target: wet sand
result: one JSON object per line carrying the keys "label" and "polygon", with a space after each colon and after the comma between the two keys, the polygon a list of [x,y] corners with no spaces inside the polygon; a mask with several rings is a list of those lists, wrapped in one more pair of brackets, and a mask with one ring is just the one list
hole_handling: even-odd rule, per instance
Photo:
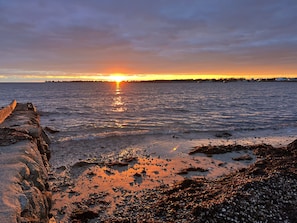
{"label": "wet sand", "polygon": [[[76,159],[63,163],[54,163],[52,170],[50,181],[53,192],[53,202],[52,213],[57,222],[207,222],[207,218],[211,222],[253,222],[255,218],[252,209],[257,210],[259,219],[265,218],[274,222],[281,222],[285,219],[289,222],[294,222],[293,215],[280,209],[277,205],[265,203],[268,198],[254,197],[252,196],[271,196],[271,193],[279,193],[282,197],[286,192],[292,202],[284,205],[293,211],[297,212],[296,161],[292,157],[296,156],[296,150],[292,149],[288,152],[286,145],[293,141],[293,137],[249,137],[241,138],[221,133],[211,137],[201,137],[200,139],[174,135],[169,138],[145,139],[140,143],[113,153]],[[255,199],[246,203],[246,215],[238,209],[236,213],[232,213],[239,203],[250,199]],[[264,213],[267,208],[279,213]],[[260,192],[266,187],[272,187],[266,191]],[[151,143],[143,149],[145,143]],[[288,167],[284,172],[284,164]],[[263,188],[257,184],[264,184]],[[276,203],[284,202],[280,199]],[[263,204],[258,204],[261,200]]]}

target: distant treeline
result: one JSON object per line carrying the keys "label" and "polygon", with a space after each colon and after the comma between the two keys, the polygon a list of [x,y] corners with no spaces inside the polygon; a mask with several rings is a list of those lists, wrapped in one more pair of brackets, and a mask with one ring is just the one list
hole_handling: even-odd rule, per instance
{"label": "distant treeline", "polygon": [[[131,80],[127,81],[123,80],[122,82],[139,83],[163,83],[182,82],[230,82],[241,82],[239,81],[246,82],[297,82],[297,78],[259,78],[255,79],[237,78],[222,78],[220,79],[190,79],[170,80],[149,80],[135,81]],[[97,81],[99,80],[93,81],[89,81],[75,80],[73,81],[44,81],[47,83],[79,83],[83,82],[85,83],[104,82],[113,82],[111,81]]]}

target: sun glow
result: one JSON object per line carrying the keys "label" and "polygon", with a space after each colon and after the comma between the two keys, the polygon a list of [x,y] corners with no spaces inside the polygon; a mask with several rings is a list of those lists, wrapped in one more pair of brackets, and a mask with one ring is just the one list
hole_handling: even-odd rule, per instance
{"label": "sun glow", "polygon": [[110,81],[116,82],[119,83],[126,80],[125,76],[116,74],[114,75],[112,75],[109,77]]}

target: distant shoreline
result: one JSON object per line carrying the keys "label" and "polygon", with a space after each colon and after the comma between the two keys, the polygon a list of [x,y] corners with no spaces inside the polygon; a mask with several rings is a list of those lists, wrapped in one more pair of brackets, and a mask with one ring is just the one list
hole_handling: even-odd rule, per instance
{"label": "distant shoreline", "polygon": [[[249,78],[251,79],[243,78],[233,78],[207,79],[184,79],[162,80],[123,80],[119,82],[117,83],[198,83],[219,82],[225,83],[232,82],[297,82],[297,77],[293,78],[280,77],[278,78]],[[118,82],[114,81],[102,80],[45,80],[47,81],[25,82],[1,82],[0,80],[0,84],[23,84],[42,83],[116,83]]]}
{"label": "distant shoreline", "polygon": [[[261,78],[253,79],[255,78],[250,79],[240,78],[231,78],[211,79],[186,79],[166,80],[140,80],[142,81],[132,80],[126,81],[124,80],[120,82],[127,83],[172,83],[179,82],[177,83],[188,82],[297,82],[297,77],[295,78]],[[113,81],[86,81],[81,80],[63,81],[56,81],[52,80],[54,81],[45,81],[45,83],[91,83],[95,82],[104,83],[112,83],[116,81]]]}

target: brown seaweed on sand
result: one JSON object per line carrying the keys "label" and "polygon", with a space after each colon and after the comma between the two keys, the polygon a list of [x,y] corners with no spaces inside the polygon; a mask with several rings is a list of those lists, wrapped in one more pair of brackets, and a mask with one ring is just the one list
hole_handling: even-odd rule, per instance
{"label": "brown seaweed on sand", "polygon": [[178,172],[177,174],[182,174],[180,175],[187,174],[189,172],[194,171],[203,172],[207,172],[208,170],[201,167],[189,167],[184,169],[183,169]]}
{"label": "brown seaweed on sand", "polygon": [[189,155],[192,155],[198,153],[202,153],[210,155],[216,154],[220,154],[237,151],[241,151],[248,150],[272,148],[272,146],[271,145],[261,144],[259,145],[246,146],[240,145],[227,145],[209,146],[201,146],[193,147],[193,148],[189,153]]}

